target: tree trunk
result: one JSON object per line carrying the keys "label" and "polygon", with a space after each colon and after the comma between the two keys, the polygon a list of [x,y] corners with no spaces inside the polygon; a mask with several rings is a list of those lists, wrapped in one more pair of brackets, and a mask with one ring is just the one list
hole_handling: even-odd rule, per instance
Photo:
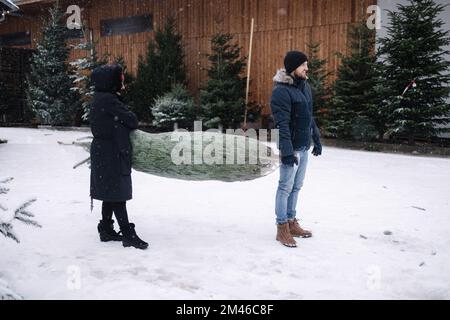
{"label": "tree trunk", "polygon": [[414,135],[410,134],[409,136],[408,134],[408,144],[411,145],[415,145],[415,142]]}

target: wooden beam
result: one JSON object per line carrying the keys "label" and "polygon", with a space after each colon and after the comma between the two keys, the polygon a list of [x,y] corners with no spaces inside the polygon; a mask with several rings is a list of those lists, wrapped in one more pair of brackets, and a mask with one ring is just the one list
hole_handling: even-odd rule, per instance
{"label": "wooden beam", "polygon": [[19,6],[21,6],[34,4],[41,3],[50,3],[56,1],[54,0],[20,0],[15,3]]}
{"label": "wooden beam", "polygon": [[9,0],[0,0],[0,8],[5,11],[16,11],[20,9],[13,3]]}

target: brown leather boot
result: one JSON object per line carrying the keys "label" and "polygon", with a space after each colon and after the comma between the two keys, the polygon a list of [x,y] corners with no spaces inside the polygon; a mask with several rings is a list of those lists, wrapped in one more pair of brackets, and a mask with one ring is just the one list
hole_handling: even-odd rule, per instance
{"label": "brown leather boot", "polygon": [[295,220],[289,220],[289,227],[290,233],[293,237],[297,237],[308,238],[312,237],[312,232],[308,230],[306,230],[300,227],[300,226],[297,219],[293,219]]}
{"label": "brown leather boot", "polygon": [[282,244],[288,247],[297,247],[297,245],[289,230],[289,225],[290,224],[287,223],[283,224],[277,224],[277,233],[276,240],[280,242]]}

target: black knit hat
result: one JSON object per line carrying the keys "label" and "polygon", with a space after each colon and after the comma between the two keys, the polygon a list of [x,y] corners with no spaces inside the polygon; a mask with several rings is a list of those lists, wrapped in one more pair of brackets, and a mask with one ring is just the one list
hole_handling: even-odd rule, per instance
{"label": "black knit hat", "polygon": [[284,63],[286,71],[289,75],[291,73],[308,60],[307,56],[302,52],[298,51],[288,51],[284,59]]}

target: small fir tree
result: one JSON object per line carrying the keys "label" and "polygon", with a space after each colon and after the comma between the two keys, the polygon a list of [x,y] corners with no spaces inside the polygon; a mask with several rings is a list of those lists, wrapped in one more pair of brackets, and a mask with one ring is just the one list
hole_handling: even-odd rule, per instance
{"label": "small fir tree", "polygon": [[[14,231],[13,222],[18,221],[36,227],[41,227],[41,225],[33,219],[35,215],[29,211],[28,207],[37,200],[35,199],[30,199],[24,203],[14,210],[10,210],[4,203],[0,203],[0,234],[19,243],[20,241],[18,236]],[[6,184],[13,180],[13,178],[9,178],[0,180],[0,195],[6,194],[11,190],[5,186]]]}
{"label": "small fir tree", "polygon": [[[449,61],[445,58],[450,52],[444,48],[450,45],[449,31],[443,30],[444,22],[439,16],[447,6],[437,4],[432,0],[409,0],[406,5],[398,5],[396,12],[389,11],[390,24],[387,30],[387,36],[380,41],[380,51],[383,61],[385,78],[384,87],[389,93],[384,105],[384,111],[388,116],[389,133],[396,137],[406,137],[409,143],[413,145],[417,138],[430,138],[445,130],[441,127],[450,122],[450,106],[447,101],[450,91]],[[411,85],[415,83],[417,87]],[[405,92],[406,88],[410,89]]]}
{"label": "small fir tree", "polygon": [[50,16],[44,23],[42,33],[42,37],[37,46],[37,50],[32,59],[31,70],[28,79],[27,98],[29,106],[44,124],[59,125],[67,124],[73,121],[76,108],[79,103],[79,97],[71,88],[73,86],[67,61],[70,49],[66,42],[68,30],[62,18],[64,15],[59,6],[58,0],[49,11]]}
{"label": "small fir tree", "polygon": [[211,64],[208,70],[209,79],[206,85],[200,92],[200,100],[204,125],[210,128],[216,128],[221,125],[225,128],[238,128],[243,120],[245,109],[245,84],[246,78],[240,76],[246,64],[246,58],[241,58],[241,48],[236,44],[232,44],[233,36],[229,34],[218,33],[213,36],[211,41],[212,49],[212,53],[207,56]]}
{"label": "small fir tree", "polygon": [[176,122],[179,128],[189,129],[193,127],[193,123],[195,120],[195,114],[196,108],[194,100],[187,90],[183,85],[178,84],[173,87],[172,90],[156,100],[151,110],[154,118],[153,125],[158,128],[165,130],[172,130]]}
{"label": "small fir tree", "polygon": [[375,87],[378,81],[376,68],[375,39],[375,30],[370,30],[366,25],[363,18],[362,21],[351,28],[349,33],[350,43],[350,54],[343,57],[342,63],[338,69],[337,79],[332,87],[333,92],[333,96],[330,102],[330,108],[327,120],[327,131],[339,138],[362,138],[366,139],[376,137],[376,127],[371,122],[375,98]]}
{"label": "small fir tree", "polygon": [[320,43],[316,43],[314,44],[309,44],[309,58],[308,67],[309,69],[308,76],[313,96],[313,105],[316,124],[320,127],[324,126],[326,120],[327,105],[331,92],[327,84],[328,77],[332,74],[326,70],[327,59],[319,59]]}
{"label": "small fir tree", "polygon": [[74,69],[74,74],[70,76],[73,82],[72,90],[76,92],[80,98],[80,105],[77,111],[77,122],[88,121],[91,102],[94,92],[94,87],[91,80],[91,74],[94,69],[102,65],[106,64],[108,60],[108,56],[104,56],[103,58],[99,59],[95,43],[91,42],[84,42],[73,47],[75,49],[81,50],[85,52],[85,56],[70,63],[70,64]]}
{"label": "small fir tree", "polygon": [[186,68],[184,62],[184,53],[182,43],[182,36],[178,34],[175,28],[175,19],[171,16],[167,21],[163,29],[158,29],[155,36],[155,40],[149,42],[146,57],[139,56],[138,68],[136,80],[132,86],[130,95],[131,97],[130,107],[136,113],[138,117],[144,121],[151,121],[152,117],[150,109],[156,98],[171,90],[172,86],[177,83],[184,84],[186,81]]}

